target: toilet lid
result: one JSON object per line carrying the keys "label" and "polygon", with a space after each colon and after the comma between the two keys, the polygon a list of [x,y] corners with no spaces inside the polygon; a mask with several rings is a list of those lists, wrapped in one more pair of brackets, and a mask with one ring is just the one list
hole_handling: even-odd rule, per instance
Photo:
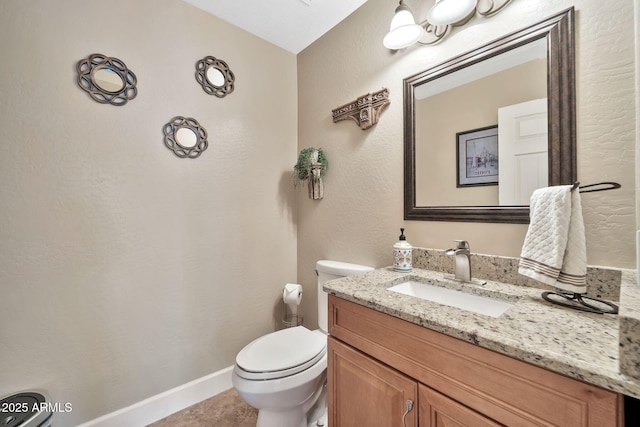
{"label": "toilet lid", "polygon": [[236,365],[243,371],[241,376],[248,379],[269,379],[292,375],[302,371],[313,365],[322,358],[326,350],[326,336],[321,333],[311,331],[302,326],[298,326],[274,332],[256,339],[243,348],[236,357]]}

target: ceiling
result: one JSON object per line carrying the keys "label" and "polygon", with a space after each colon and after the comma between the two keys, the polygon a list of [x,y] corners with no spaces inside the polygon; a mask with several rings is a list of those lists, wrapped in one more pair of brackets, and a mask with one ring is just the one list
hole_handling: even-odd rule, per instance
{"label": "ceiling", "polygon": [[367,1],[365,0],[183,0],[186,2],[290,52],[297,54],[323,35]]}

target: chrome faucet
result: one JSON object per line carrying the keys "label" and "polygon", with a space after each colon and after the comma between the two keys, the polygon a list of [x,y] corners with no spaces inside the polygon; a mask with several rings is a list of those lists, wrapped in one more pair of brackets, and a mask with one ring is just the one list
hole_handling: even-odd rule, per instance
{"label": "chrome faucet", "polygon": [[455,280],[467,283],[484,284],[487,282],[472,279],[471,270],[471,255],[469,243],[464,240],[453,240],[458,243],[456,248],[447,249],[444,254],[448,255],[455,256],[455,272],[452,278]]}
{"label": "chrome faucet", "polygon": [[469,282],[471,279],[471,260],[470,247],[467,241],[463,240],[455,240],[457,243],[457,247],[445,250],[445,254],[455,256],[455,270],[454,279],[464,282]]}

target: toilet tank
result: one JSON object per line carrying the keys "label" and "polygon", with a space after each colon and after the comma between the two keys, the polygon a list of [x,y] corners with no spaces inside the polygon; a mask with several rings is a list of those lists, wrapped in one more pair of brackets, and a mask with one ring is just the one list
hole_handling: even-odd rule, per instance
{"label": "toilet tank", "polygon": [[331,280],[371,271],[375,268],[372,267],[338,261],[326,260],[319,260],[316,265],[317,279],[318,319],[319,328],[324,332],[328,332],[328,294],[322,290],[325,282]]}

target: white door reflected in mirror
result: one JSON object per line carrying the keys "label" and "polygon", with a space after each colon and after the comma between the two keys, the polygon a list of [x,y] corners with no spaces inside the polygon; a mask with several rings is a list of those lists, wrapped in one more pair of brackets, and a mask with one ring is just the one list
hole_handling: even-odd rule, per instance
{"label": "white door reflected in mirror", "polygon": [[210,83],[216,87],[220,87],[224,86],[225,82],[225,77],[221,70],[213,66],[209,66],[206,72],[206,76]]}
{"label": "white door reflected in mirror", "polygon": [[197,142],[197,136],[194,131],[190,129],[185,127],[180,127],[175,133],[175,139],[177,143],[186,148],[194,147]]}
{"label": "white door reflected in mirror", "polygon": [[123,80],[121,76],[111,68],[104,67],[96,69],[93,73],[92,79],[94,84],[103,90],[111,93],[115,93],[121,91],[125,85]]}
{"label": "white door reflected in mirror", "polygon": [[500,108],[498,110],[499,174],[499,205],[529,205],[530,198],[534,190],[548,186],[548,121],[547,98],[543,98]]}

